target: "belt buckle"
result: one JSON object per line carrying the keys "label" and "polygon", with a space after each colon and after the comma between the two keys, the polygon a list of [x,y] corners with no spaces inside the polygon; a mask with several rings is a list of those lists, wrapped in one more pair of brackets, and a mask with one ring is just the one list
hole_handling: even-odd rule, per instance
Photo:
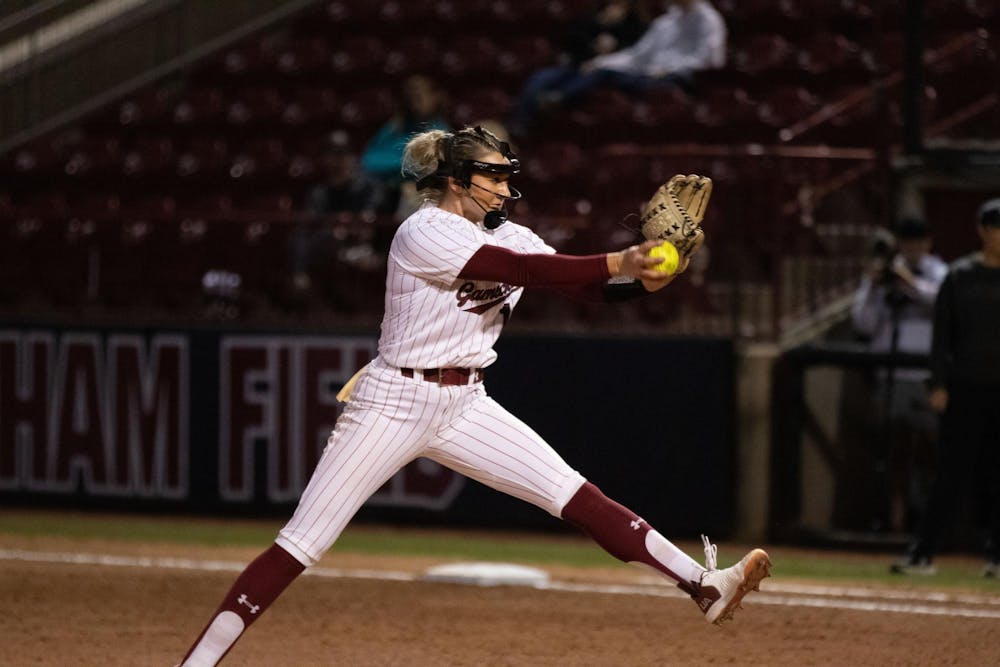
{"label": "belt buckle", "polygon": [[434,369],[436,377],[436,381],[439,386],[444,386],[444,369],[439,367]]}

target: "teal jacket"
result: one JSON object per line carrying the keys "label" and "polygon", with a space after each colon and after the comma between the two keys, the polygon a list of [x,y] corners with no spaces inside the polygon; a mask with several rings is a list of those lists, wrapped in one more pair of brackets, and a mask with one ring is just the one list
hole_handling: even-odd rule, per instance
{"label": "teal jacket", "polygon": [[440,118],[408,124],[397,118],[393,118],[384,124],[366,146],[361,157],[362,169],[384,181],[402,181],[400,172],[403,153],[407,142],[415,134],[433,129],[447,130],[451,129],[447,122]]}

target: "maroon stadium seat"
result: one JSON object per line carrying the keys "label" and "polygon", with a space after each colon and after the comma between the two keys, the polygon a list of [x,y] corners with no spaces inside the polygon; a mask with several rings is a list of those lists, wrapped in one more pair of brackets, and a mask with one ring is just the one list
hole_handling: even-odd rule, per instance
{"label": "maroon stadium seat", "polygon": [[338,40],[332,48],[330,59],[333,77],[332,82],[343,84],[366,81],[370,84],[370,79],[382,72],[387,50],[384,44],[377,37],[370,35],[353,35],[342,40]]}
{"label": "maroon stadium seat", "polygon": [[187,91],[174,103],[172,111],[172,119],[175,125],[182,126],[199,126],[207,124],[220,123],[224,119],[226,111],[226,102],[224,96],[219,90],[212,88],[202,88]]}
{"label": "maroon stadium seat", "polygon": [[359,91],[351,95],[342,106],[339,121],[353,133],[361,135],[369,135],[392,115],[395,109],[395,103],[392,91],[388,87],[382,86]]}
{"label": "maroon stadium seat", "polygon": [[503,118],[508,112],[511,105],[511,98],[503,88],[492,86],[490,87],[482,87],[468,90],[461,101],[453,105],[452,121],[454,125],[459,127],[471,124],[481,120],[488,119]]}

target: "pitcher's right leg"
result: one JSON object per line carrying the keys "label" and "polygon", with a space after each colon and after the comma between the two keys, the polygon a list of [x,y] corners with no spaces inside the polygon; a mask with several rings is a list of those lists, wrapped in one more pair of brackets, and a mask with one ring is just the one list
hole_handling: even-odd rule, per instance
{"label": "pitcher's right leg", "polygon": [[319,560],[367,498],[416,455],[441,412],[437,407],[442,397],[439,387],[422,381],[400,382],[388,371],[373,368],[359,381],[353,398],[341,416],[291,519],[280,532],[273,546],[247,567],[237,580],[199,638],[188,652],[184,666],[214,666],[231,648],[248,625],[262,613],[299,573]]}
{"label": "pitcher's right leg", "polygon": [[201,634],[189,650],[181,664],[185,667],[213,667],[223,658],[246,628],[261,615],[280,594],[305,568],[301,563],[277,545],[273,545],[248,566],[237,579]]}

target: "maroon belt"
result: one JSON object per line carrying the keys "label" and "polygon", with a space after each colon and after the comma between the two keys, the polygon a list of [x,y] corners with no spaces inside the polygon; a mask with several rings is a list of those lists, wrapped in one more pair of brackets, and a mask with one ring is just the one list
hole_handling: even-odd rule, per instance
{"label": "maroon belt", "polygon": [[409,378],[420,377],[429,382],[434,382],[440,385],[466,385],[472,382],[483,382],[485,372],[481,369],[459,368],[441,368],[417,370],[406,368],[400,369],[402,375]]}

